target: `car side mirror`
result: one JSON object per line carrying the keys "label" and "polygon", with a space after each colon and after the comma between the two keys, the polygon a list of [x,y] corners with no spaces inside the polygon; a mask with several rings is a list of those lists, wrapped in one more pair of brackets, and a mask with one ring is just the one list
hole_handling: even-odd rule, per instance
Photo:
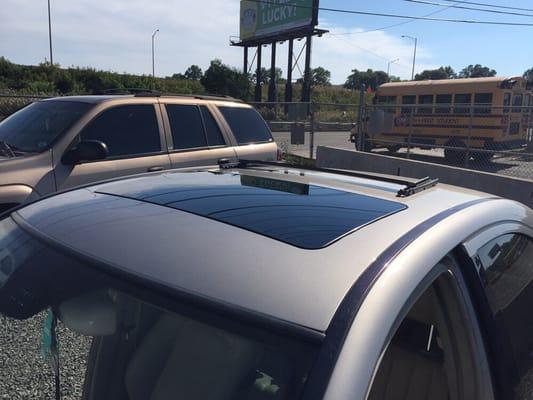
{"label": "car side mirror", "polygon": [[106,144],[100,141],[96,140],[89,140],[85,141],[82,141],[75,147],[64,154],[61,160],[63,164],[70,165],[74,165],[79,163],[83,161],[88,161],[101,160],[107,158],[109,154],[109,152]]}

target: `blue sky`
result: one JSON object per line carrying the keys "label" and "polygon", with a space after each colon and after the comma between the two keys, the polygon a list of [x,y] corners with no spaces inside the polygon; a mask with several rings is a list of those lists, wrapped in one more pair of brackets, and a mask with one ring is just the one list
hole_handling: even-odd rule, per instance
{"label": "blue sky", "polygon": [[[225,63],[238,67],[242,66],[242,49],[229,47],[229,36],[238,34],[239,0],[51,0],[53,20],[54,60],[64,66],[86,66],[113,71],[150,74],[151,70],[150,37],[155,28],[161,30],[156,38],[156,74],[162,76],[184,71],[190,64],[197,64],[205,70],[212,58],[221,58]],[[330,30],[332,34],[316,39],[313,46],[312,66],[322,66],[331,71],[333,83],[342,83],[352,68],[386,70],[387,61],[399,58],[398,62],[391,66],[391,73],[406,78],[410,78],[413,46],[411,41],[401,38],[402,35],[416,36],[420,40],[416,71],[448,64],[458,70],[469,64],[480,63],[496,69],[499,75],[507,76],[521,74],[527,69],[533,67],[533,27],[485,26],[422,21],[415,21],[389,29],[365,33],[358,32],[400,23],[400,19],[320,12],[320,27]],[[48,44],[46,0],[2,0],[2,12],[0,18],[0,55],[21,64],[36,64],[48,57]],[[441,10],[433,17],[533,23],[533,17],[509,16],[412,3],[401,0],[321,0],[322,7],[412,15],[422,15]],[[533,0],[476,0],[480,2],[533,9]],[[286,62],[286,49],[284,44],[278,50],[278,64],[283,70]],[[264,65],[270,65],[269,49],[265,49]],[[446,4],[444,0],[427,0],[434,3]]]}

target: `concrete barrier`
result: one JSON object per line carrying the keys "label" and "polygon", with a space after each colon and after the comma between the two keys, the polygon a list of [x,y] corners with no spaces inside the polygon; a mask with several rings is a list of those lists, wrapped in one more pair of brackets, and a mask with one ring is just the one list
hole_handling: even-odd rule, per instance
{"label": "concrete barrier", "polygon": [[357,170],[416,178],[422,178],[427,176],[438,178],[441,182],[489,193],[518,201],[533,208],[533,180],[517,178],[455,167],[376,154],[323,146],[317,147],[316,163],[317,167]]}

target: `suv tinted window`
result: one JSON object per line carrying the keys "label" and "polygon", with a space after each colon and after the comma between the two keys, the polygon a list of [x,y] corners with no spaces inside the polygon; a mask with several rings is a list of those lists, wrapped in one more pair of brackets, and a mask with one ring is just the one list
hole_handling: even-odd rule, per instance
{"label": "suv tinted window", "polygon": [[198,106],[194,105],[187,105],[167,104],[166,107],[171,129],[174,145],[174,149],[189,149],[194,148],[207,147],[207,141],[203,126],[202,119]]}
{"label": "suv tinted window", "polygon": [[144,105],[131,105],[115,107],[105,111],[94,119],[81,133],[82,140],[99,140],[105,143],[108,147],[110,156],[119,156],[152,153],[161,151],[160,136],[154,106],[150,104]]}
{"label": "suv tinted window", "polygon": [[220,130],[215,120],[206,106],[200,106],[201,111],[205,127],[208,145],[211,146],[218,146],[225,145],[225,142]]}
{"label": "suv tinted window", "polygon": [[266,123],[258,113],[254,109],[237,107],[218,107],[228,123],[239,145],[240,144],[245,144],[267,142],[273,141],[270,131]]}
{"label": "suv tinted window", "polygon": [[[533,348],[533,315],[530,308],[533,303],[533,241],[524,235],[516,234],[506,234],[491,241],[479,249],[476,261],[480,269],[480,273],[491,310],[497,325],[500,327],[506,343],[510,348],[503,350],[510,363],[515,367],[521,381],[525,382],[530,381],[533,376],[533,360],[530,353]],[[517,394],[517,399],[524,398]]]}

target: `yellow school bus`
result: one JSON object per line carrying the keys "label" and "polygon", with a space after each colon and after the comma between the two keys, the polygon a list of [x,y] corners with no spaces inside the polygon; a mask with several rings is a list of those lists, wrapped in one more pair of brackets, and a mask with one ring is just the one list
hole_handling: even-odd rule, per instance
{"label": "yellow school bus", "polygon": [[385,147],[392,151],[396,151],[410,143],[412,147],[431,148],[435,146],[445,146],[445,158],[456,161],[467,153],[456,148],[470,148],[472,157],[482,159],[492,156],[490,150],[506,150],[522,146],[530,139],[533,120],[531,107],[533,103],[531,89],[522,77],[503,78],[499,77],[400,82],[383,84],[377,90],[366,127],[366,135],[373,147]]}

